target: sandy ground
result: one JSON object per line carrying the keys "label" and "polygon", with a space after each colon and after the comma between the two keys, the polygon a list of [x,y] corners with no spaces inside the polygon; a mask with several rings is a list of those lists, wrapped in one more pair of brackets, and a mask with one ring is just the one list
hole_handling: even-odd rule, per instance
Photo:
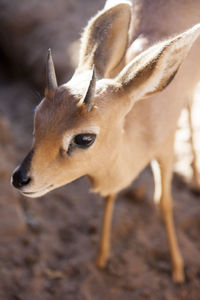
{"label": "sandy ground", "polygon": [[200,211],[199,194],[192,191],[187,186],[179,177],[175,176],[172,184],[174,201],[175,220],[179,243],[185,262],[186,282],[181,285],[175,285],[171,278],[171,268],[168,245],[162,220],[159,211],[155,208],[152,200],[153,194],[153,181],[151,171],[148,167],[127,191],[123,191],[118,197],[115,208],[112,233],[112,253],[107,267],[103,270],[98,270],[94,263],[97,252],[103,209],[103,200],[99,197],[89,193],[89,184],[84,177],[39,199],[27,199],[13,190],[9,183],[11,172],[21,160],[29,149],[31,144],[33,112],[36,101],[33,90],[24,79],[8,79],[2,68],[0,82],[0,208],[0,300],[99,300],[138,300],[148,299],[157,300],[200,300],[200,240],[199,236],[200,226]]}

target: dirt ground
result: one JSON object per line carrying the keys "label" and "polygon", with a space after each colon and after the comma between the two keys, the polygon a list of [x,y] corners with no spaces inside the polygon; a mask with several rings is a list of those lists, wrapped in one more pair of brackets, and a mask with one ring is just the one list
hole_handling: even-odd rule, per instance
{"label": "dirt ground", "polygon": [[[174,200],[174,208],[175,220],[179,243],[185,262],[186,283],[177,286],[171,280],[171,268],[168,245],[162,220],[159,211],[155,208],[152,200],[153,194],[153,180],[149,166],[145,170],[127,191],[123,191],[118,197],[115,208],[112,233],[112,253],[107,267],[103,270],[98,270],[95,266],[95,258],[97,253],[103,209],[103,201],[99,196],[89,193],[89,184],[86,178],[82,178],[39,199],[28,199],[14,191],[9,182],[11,172],[22,159],[31,146],[33,113],[35,105],[38,101],[33,87],[37,81],[34,76],[27,79],[23,74],[14,74],[5,70],[5,63],[0,69],[0,300],[122,300],[147,300],[200,300],[200,205],[199,194],[194,192],[176,174],[172,185]],[[81,1],[75,1],[76,5],[72,11],[76,25],[74,33],[85,24],[89,15],[98,8],[103,1],[91,6],[91,10],[84,15]],[[69,43],[73,43],[73,31],[68,38]],[[70,73],[72,65],[65,70]],[[73,5],[71,0],[68,5]],[[87,5],[92,1],[86,1]]]}

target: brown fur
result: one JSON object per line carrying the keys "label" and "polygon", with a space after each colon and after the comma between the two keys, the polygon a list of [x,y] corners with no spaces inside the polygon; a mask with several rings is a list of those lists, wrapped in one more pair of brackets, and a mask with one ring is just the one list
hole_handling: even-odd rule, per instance
{"label": "brown fur", "polygon": [[[200,26],[191,29],[186,32],[159,43],[134,58],[136,51],[131,54],[131,45],[126,53],[131,11],[130,4],[125,1],[112,1],[108,1],[106,7],[90,21],[83,34],[81,51],[78,68],[70,81],[57,89],[53,99],[44,99],[36,110],[34,128],[34,153],[28,175],[31,177],[31,182],[20,190],[24,193],[33,193],[28,196],[35,197],[40,196],[81,176],[86,175],[90,178],[93,190],[106,197],[106,208],[99,256],[97,260],[98,266],[103,267],[108,259],[110,244],[109,240],[111,217],[115,196],[118,192],[129,185],[139,173],[153,158],[157,159],[161,168],[161,191],[160,198],[162,210],[168,234],[173,266],[173,277],[176,282],[184,281],[183,264],[176,240],[173,223],[170,184],[172,171],[173,151],[173,139],[178,117],[184,104],[183,97],[176,98],[177,92],[181,93],[182,85],[189,82],[184,88],[192,85],[189,78],[192,71],[197,81],[197,60],[199,56],[194,49],[173,81],[169,86],[177,70],[200,33]],[[67,155],[67,148],[72,137],[81,133],[96,133],[97,137],[93,145],[87,149],[75,149],[71,155]],[[95,64],[98,77],[92,108],[87,113],[87,106],[82,100],[85,94],[91,74],[92,65]],[[141,101],[140,100],[165,88],[167,87],[162,93]],[[140,16],[138,11],[135,33],[139,32]],[[126,60],[130,60],[130,63],[122,68]],[[155,175],[155,183],[159,184]],[[139,11],[143,13],[143,6]]]}

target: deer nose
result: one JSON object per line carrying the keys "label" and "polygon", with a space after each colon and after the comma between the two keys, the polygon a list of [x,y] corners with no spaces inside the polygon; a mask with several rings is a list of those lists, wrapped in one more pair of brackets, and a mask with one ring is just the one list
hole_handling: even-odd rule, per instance
{"label": "deer nose", "polygon": [[27,176],[26,172],[22,171],[24,170],[19,169],[17,170],[16,170],[12,176],[12,183],[15,188],[19,188],[18,189],[23,187],[24,186],[29,184],[31,180],[31,178]]}

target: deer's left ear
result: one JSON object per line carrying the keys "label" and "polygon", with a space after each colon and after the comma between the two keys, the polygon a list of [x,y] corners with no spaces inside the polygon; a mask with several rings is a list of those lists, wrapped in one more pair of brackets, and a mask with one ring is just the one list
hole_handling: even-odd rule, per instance
{"label": "deer's left ear", "polygon": [[157,44],[148,49],[139,55],[124,68],[115,79],[115,84],[117,88],[117,93],[121,94],[127,94],[131,95],[134,102],[139,100],[144,97],[163,90],[173,79],[181,64],[196,39],[200,33],[200,24],[196,25],[187,31],[175,37]]}

